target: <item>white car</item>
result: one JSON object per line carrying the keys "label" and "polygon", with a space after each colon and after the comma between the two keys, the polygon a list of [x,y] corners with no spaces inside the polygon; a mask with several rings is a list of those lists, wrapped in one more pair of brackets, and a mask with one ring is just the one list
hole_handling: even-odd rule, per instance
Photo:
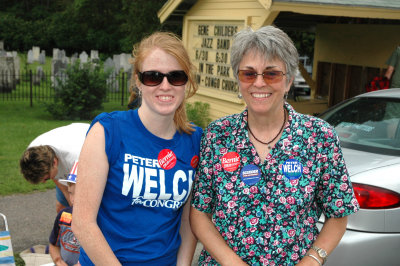
{"label": "white car", "polygon": [[386,265],[391,266],[400,265],[400,88],[370,92],[362,94],[341,103],[331,108],[319,116],[334,126],[339,136],[345,160],[353,187],[361,208],[357,213],[349,216],[346,232],[336,249],[329,256],[325,265],[332,266],[375,266]]}

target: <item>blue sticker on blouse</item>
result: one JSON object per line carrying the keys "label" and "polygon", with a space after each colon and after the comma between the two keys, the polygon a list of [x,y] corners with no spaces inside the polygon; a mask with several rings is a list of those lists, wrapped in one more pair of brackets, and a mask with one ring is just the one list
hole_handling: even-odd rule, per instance
{"label": "blue sticker on blouse", "polygon": [[285,177],[286,177],[290,180],[292,180],[297,179],[301,177],[303,171],[303,167],[301,163],[298,160],[294,159],[287,159],[282,165],[282,171]]}
{"label": "blue sticker on blouse", "polygon": [[241,170],[240,175],[243,182],[248,185],[252,185],[257,183],[260,179],[261,175],[261,173],[260,169],[256,166],[252,164],[251,164],[244,166]]}

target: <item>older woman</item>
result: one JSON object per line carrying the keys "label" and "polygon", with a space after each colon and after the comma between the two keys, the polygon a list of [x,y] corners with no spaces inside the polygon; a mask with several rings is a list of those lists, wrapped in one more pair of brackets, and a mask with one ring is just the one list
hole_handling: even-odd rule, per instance
{"label": "older woman", "polygon": [[[198,264],[217,265],[322,265],[339,242],[345,231],[348,215],[358,210],[358,204],[351,185],[337,136],[331,126],[318,118],[297,113],[285,100],[291,86],[298,63],[298,53],[292,41],[284,32],[274,26],[266,26],[254,32],[250,29],[243,30],[235,36],[231,52],[232,69],[239,82],[240,91],[248,107],[241,113],[225,117],[210,124],[204,132],[201,144],[199,167],[195,179],[191,212],[191,220],[192,230],[204,246]],[[315,225],[322,213],[326,216],[326,221],[320,233]]]}

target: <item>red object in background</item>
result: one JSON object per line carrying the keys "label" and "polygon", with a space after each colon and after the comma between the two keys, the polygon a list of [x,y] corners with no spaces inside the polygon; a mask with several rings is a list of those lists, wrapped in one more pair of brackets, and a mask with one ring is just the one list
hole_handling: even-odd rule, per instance
{"label": "red object in background", "polygon": [[366,86],[366,91],[368,92],[385,89],[388,89],[390,84],[389,80],[385,77],[381,76],[375,76]]}

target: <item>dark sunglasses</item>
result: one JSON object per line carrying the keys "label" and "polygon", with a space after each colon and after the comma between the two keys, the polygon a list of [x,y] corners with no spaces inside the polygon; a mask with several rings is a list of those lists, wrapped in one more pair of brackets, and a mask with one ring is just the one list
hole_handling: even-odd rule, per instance
{"label": "dark sunglasses", "polygon": [[138,76],[141,83],[147,86],[156,86],[162,83],[164,77],[167,77],[168,82],[172,85],[175,86],[181,86],[186,84],[188,80],[188,77],[184,71],[172,71],[165,74],[157,71],[146,71],[142,72],[138,72]]}
{"label": "dark sunglasses", "polygon": [[286,74],[281,71],[276,71],[268,70],[261,73],[260,74],[253,70],[239,70],[238,73],[238,78],[241,82],[250,83],[254,83],[256,80],[258,75],[262,75],[263,79],[265,83],[270,84],[276,83],[281,81]]}

